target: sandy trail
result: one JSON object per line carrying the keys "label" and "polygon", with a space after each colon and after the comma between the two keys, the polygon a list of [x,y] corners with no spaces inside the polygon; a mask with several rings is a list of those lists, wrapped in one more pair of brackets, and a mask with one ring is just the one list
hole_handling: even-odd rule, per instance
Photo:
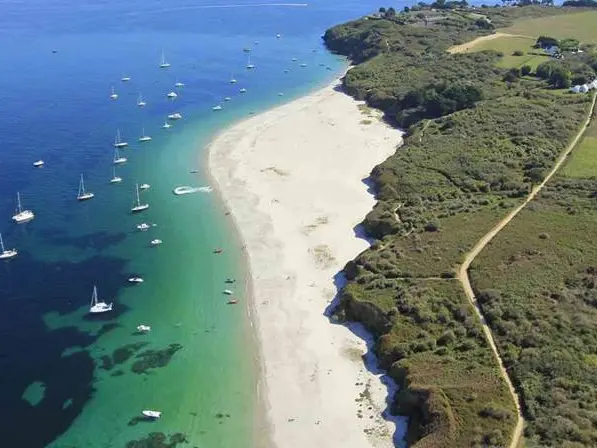
{"label": "sandy trail", "polygon": [[518,416],[517,424],[513,433],[510,448],[517,448],[521,439],[524,427],[524,423],[520,405],[520,400],[506,370],[490,330],[486,322],[480,306],[476,299],[474,292],[471,285],[468,270],[471,264],[478,255],[493,238],[509,223],[515,218],[518,213],[526,207],[528,203],[534,199],[562,165],[568,156],[581,139],[590,123],[594,114],[597,95],[593,95],[592,104],[587,118],[584,124],[571,142],[560,155],[552,168],[542,182],[534,187],[523,203],[513,210],[500,221],[486,234],[478,241],[471,251],[466,254],[463,262],[458,271],[458,277],[470,302],[474,307],[482,323],[484,332],[494,354],[498,361],[501,371],[516,405]]}

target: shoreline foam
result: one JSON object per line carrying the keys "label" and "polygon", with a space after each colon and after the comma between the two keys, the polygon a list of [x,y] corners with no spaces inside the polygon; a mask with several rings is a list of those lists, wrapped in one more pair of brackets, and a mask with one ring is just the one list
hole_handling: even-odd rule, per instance
{"label": "shoreline foam", "polygon": [[345,448],[393,446],[394,423],[380,418],[386,407],[387,388],[378,377],[367,370],[361,358],[367,351],[366,342],[344,327],[331,324],[323,313],[336,294],[335,276],[349,260],[368,247],[367,241],[356,237],[354,228],[372,208],[375,202],[363,181],[373,167],[394,152],[401,139],[401,132],[382,123],[377,112],[364,116],[354,100],[337,91],[337,80],[326,88],[238,123],[214,138],[209,147],[209,172],[232,215],[245,244],[253,303],[249,310],[256,325],[263,379],[257,386],[267,406],[267,423],[273,444],[279,448],[341,446]]}

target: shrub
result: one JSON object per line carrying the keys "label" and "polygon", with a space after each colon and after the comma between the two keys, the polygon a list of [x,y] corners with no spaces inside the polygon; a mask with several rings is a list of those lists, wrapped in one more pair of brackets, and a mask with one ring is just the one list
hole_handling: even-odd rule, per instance
{"label": "shrub", "polygon": [[522,76],[527,76],[531,74],[532,70],[531,66],[527,65],[523,65],[520,69],[520,72]]}
{"label": "shrub", "polygon": [[516,50],[513,52],[513,56],[522,56],[524,55],[524,51],[520,50]]}

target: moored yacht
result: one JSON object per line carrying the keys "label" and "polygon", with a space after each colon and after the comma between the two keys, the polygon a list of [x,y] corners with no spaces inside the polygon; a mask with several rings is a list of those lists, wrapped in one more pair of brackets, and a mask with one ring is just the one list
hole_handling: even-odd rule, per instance
{"label": "moored yacht", "polygon": [[158,419],[161,417],[161,413],[160,411],[148,410],[144,410],[143,409],[142,414],[146,417],[154,419]]}
{"label": "moored yacht", "polygon": [[81,174],[79,186],[79,192],[78,190],[77,200],[82,201],[88,200],[94,197],[94,193],[86,191],[83,176],[83,174]]}
{"label": "moored yacht", "polygon": [[246,68],[250,70],[255,68],[255,65],[251,63],[251,60],[249,55],[248,60],[246,67]]}
{"label": "moored yacht", "polygon": [[182,119],[182,115],[179,113],[173,113],[175,114],[170,114],[168,115],[168,119],[173,120],[178,120]]}
{"label": "moored yacht", "polygon": [[178,95],[178,94],[172,91],[170,92],[166,95],[168,97],[166,98],[172,99],[176,99]]}
{"label": "moored yacht", "polygon": [[117,133],[115,138],[114,147],[117,148],[123,148],[129,145],[128,144],[127,142],[122,140],[121,137],[119,129],[117,129]]}
{"label": "moored yacht", "polygon": [[143,231],[145,231],[149,229],[150,227],[150,225],[146,223],[141,223],[136,226],[138,230]]}
{"label": "moored yacht", "polygon": [[145,203],[146,204],[141,204],[140,200],[139,191],[139,186],[140,185],[136,184],[136,205],[134,205],[131,209],[131,213],[136,213],[141,212],[149,208],[149,204]]}
{"label": "moored yacht", "polygon": [[184,86],[185,84],[177,80],[177,82],[173,85],[177,88],[185,87]]}
{"label": "moored yacht", "polygon": [[139,186],[140,191],[141,190],[147,190],[152,186],[148,185],[150,184],[144,183]]}
{"label": "moored yacht", "polygon": [[165,121],[162,127],[162,129],[168,129],[172,127],[172,125],[166,121]]}
{"label": "moored yacht", "polygon": [[121,78],[121,82],[129,82],[131,79],[131,77],[127,75],[123,75]]}
{"label": "moored yacht", "polygon": [[16,249],[11,249],[7,250],[5,249],[1,234],[0,235],[0,259],[3,260],[9,259],[15,257],[18,253]]}
{"label": "moored yacht", "polygon": [[157,246],[162,244],[164,242],[160,239],[153,239],[150,243],[151,246]]}
{"label": "moored yacht", "polygon": [[146,325],[142,324],[141,324],[136,327],[136,328],[139,333],[146,333],[150,331],[151,331],[151,326]]}
{"label": "moored yacht", "polygon": [[128,280],[129,283],[143,283],[144,281],[144,279],[140,277],[130,277]]}
{"label": "moored yacht", "polygon": [[112,85],[110,99],[112,100],[116,100],[118,97],[118,93],[117,95],[114,88]]}
{"label": "moored yacht", "polygon": [[43,160],[39,160],[33,163],[34,168],[35,167],[42,167],[44,166],[44,162]]}
{"label": "moored yacht", "polygon": [[163,50],[162,52],[161,59],[159,67],[162,68],[168,68],[172,65],[166,61],[165,54]]}
{"label": "moored yacht", "polygon": [[122,178],[116,175],[115,168],[114,166],[113,169],[113,176],[110,180],[110,183],[113,184],[119,183],[122,182]]}
{"label": "moored yacht", "polygon": [[138,94],[137,105],[138,107],[142,107],[146,106],[147,103],[143,100],[141,93]]}
{"label": "moored yacht", "polygon": [[147,142],[152,140],[153,139],[149,136],[145,135],[145,132],[143,127],[142,129],[142,133],[141,137],[139,137],[138,141],[141,142]]}
{"label": "moored yacht", "polygon": [[119,155],[119,152],[117,148],[115,148],[114,155],[113,164],[115,164],[116,165],[125,163],[127,160],[127,158]]}
{"label": "moored yacht", "polygon": [[31,221],[35,217],[34,213],[30,210],[23,210],[22,207],[20,198],[20,194],[21,193],[17,192],[17,209],[15,215],[12,216],[13,221],[19,224],[24,223]]}
{"label": "moored yacht", "polygon": [[213,107],[212,108],[213,111],[218,111],[223,109],[224,108],[220,105],[217,105]]}
{"label": "moored yacht", "polygon": [[108,304],[102,301],[100,302],[98,298],[97,289],[95,285],[94,286],[93,291],[89,313],[94,314],[102,313],[107,312],[112,310],[113,302]]}

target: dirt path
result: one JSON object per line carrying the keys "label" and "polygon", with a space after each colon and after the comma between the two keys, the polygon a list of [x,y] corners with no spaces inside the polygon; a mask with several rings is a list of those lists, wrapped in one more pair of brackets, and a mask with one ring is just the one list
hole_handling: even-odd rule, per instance
{"label": "dirt path", "polygon": [[498,362],[503,375],[517,408],[518,418],[516,426],[512,436],[510,448],[514,448],[518,447],[522,434],[524,424],[519,399],[517,394],[505,368],[503,362],[489,328],[486,322],[483,314],[474,294],[470,281],[468,270],[471,264],[477,256],[494,237],[537,195],[557,171],[580,140],[590,123],[594,113],[597,95],[594,95],[588,116],[583,126],[572,141],[558,158],[556,162],[543,181],[532,189],[530,193],[523,203],[518,206],[492,228],[487,234],[483,236],[466,256],[458,272],[458,277],[470,302],[474,307],[481,321],[485,335]]}
{"label": "dirt path", "polygon": [[489,35],[479,37],[471,41],[458,45],[452,47],[447,50],[451,54],[467,52],[473,48],[478,44],[482,42],[495,39],[501,37],[522,37],[527,38],[531,36],[512,34],[500,32],[496,32],[496,33]]}

